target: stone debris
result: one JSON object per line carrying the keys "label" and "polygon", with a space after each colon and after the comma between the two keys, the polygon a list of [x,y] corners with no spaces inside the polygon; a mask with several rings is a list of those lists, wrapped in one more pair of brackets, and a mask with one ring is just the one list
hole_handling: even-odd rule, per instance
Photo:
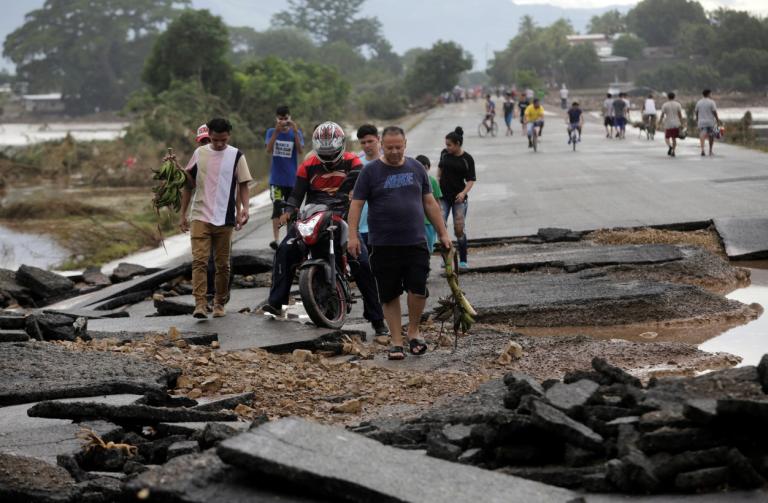
{"label": "stone debris", "polygon": [[125,263],[119,263],[113,271],[109,279],[114,283],[118,283],[127,281],[137,276],[145,275],[152,272],[157,272],[157,270],[151,271],[145,267],[137,264]]}
{"label": "stone debris", "polygon": [[152,425],[163,422],[228,421],[238,420],[234,413],[201,411],[179,407],[172,408],[164,407],[156,407],[139,404],[117,406],[101,403],[81,402],[43,401],[28,409],[28,415],[32,417],[67,419],[79,421],[85,419],[94,419],[99,418],[109,420],[118,424],[133,425],[137,424]]}
{"label": "stone debris", "polygon": [[36,300],[43,304],[49,303],[52,300],[76,294],[75,283],[69,279],[61,275],[32,266],[22,265],[16,272],[15,278],[18,283],[28,289]]}
{"label": "stone debris", "polygon": [[599,358],[593,359],[591,371],[581,371],[567,382],[546,382],[546,388],[533,379],[520,373],[508,373],[503,380],[490,381],[470,396],[436,407],[414,419],[364,422],[351,429],[387,444],[409,449],[425,449],[428,455],[483,467],[563,487],[593,492],[648,493],[692,492],[763,488],[768,477],[768,434],[764,426],[768,416],[768,399],[763,388],[768,355],[758,368],[749,366],[718,371],[696,377],[653,379],[645,386],[635,377]]}

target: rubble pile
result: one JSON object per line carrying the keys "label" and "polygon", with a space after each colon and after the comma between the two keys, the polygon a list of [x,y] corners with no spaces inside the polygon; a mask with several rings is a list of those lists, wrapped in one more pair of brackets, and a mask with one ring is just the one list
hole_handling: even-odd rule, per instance
{"label": "rubble pile", "polygon": [[474,465],[554,485],[593,492],[656,493],[682,492],[687,493],[763,487],[768,477],[768,433],[764,426],[768,416],[768,354],[757,367],[749,366],[718,371],[696,377],[651,379],[644,387],[637,378],[597,357],[592,362],[592,370],[568,372],[562,380],[539,381],[520,373],[508,373],[503,380],[489,381],[473,394],[435,408],[412,420],[382,419],[362,423],[351,429],[389,445],[410,449],[425,449],[429,456]]}

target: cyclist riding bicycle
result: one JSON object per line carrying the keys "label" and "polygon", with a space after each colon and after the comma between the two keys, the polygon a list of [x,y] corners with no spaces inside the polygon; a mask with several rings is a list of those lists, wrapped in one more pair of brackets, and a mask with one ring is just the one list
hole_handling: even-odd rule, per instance
{"label": "cyclist riding bicycle", "polygon": [[578,102],[573,102],[571,107],[566,114],[566,122],[568,125],[567,129],[568,135],[568,144],[571,144],[572,140],[572,130],[578,130],[578,137],[577,141],[580,142],[581,138],[583,123],[583,114]]}
{"label": "cyclist riding bicycle", "polygon": [[653,98],[653,94],[649,94],[646,99],[644,103],[642,114],[642,119],[645,126],[649,131],[655,131],[656,118],[656,114],[657,114],[655,101]]}
{"label": "cyclist riding bicycle", "polygon": [[[533,134],[541,135],[540,130],[544,123],[544,109],[538,98],[534,98],[533,103],[526,108],[524,114],[524,120],[527,127],[527,135],[529,143],[529,148],[533,147],[532,138]],[[535,131],[535,128],[539,128],[539,131]]]}
{"label": "cyclist riding bicycle", "polygon": [[487,93],[486,97],[485,108],[485,115],[483,123],[489,132],[492,129],[494,121],[495,115],[495,102],[491,99],[491,95]]}

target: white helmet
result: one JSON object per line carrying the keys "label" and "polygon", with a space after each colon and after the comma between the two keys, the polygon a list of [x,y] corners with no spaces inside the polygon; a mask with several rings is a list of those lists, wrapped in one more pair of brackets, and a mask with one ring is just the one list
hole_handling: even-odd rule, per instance
{"label": "white helmet", "polygon": [[321,124],[316,128],[313,134],[312,139],[313,148],[317,156],[324,165],[333,165],[343,158],[345,143],[345,134],[342,128],[338,124],[329,121]]}

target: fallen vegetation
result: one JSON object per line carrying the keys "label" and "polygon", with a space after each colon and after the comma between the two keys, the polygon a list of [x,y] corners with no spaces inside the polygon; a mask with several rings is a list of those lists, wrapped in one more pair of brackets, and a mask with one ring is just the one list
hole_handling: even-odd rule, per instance
{"label": "fallen vegetation", "polygon": [[717,233],[712,227],[703,230],[687,231],[681,231],[665,230],[645,227],[637,229],[599,229],[587,235],[585,239],[591,240],[598,244],[611,245],[642,244],[664,244],[697,246],[722,257],[726,257],[725,251]]}

